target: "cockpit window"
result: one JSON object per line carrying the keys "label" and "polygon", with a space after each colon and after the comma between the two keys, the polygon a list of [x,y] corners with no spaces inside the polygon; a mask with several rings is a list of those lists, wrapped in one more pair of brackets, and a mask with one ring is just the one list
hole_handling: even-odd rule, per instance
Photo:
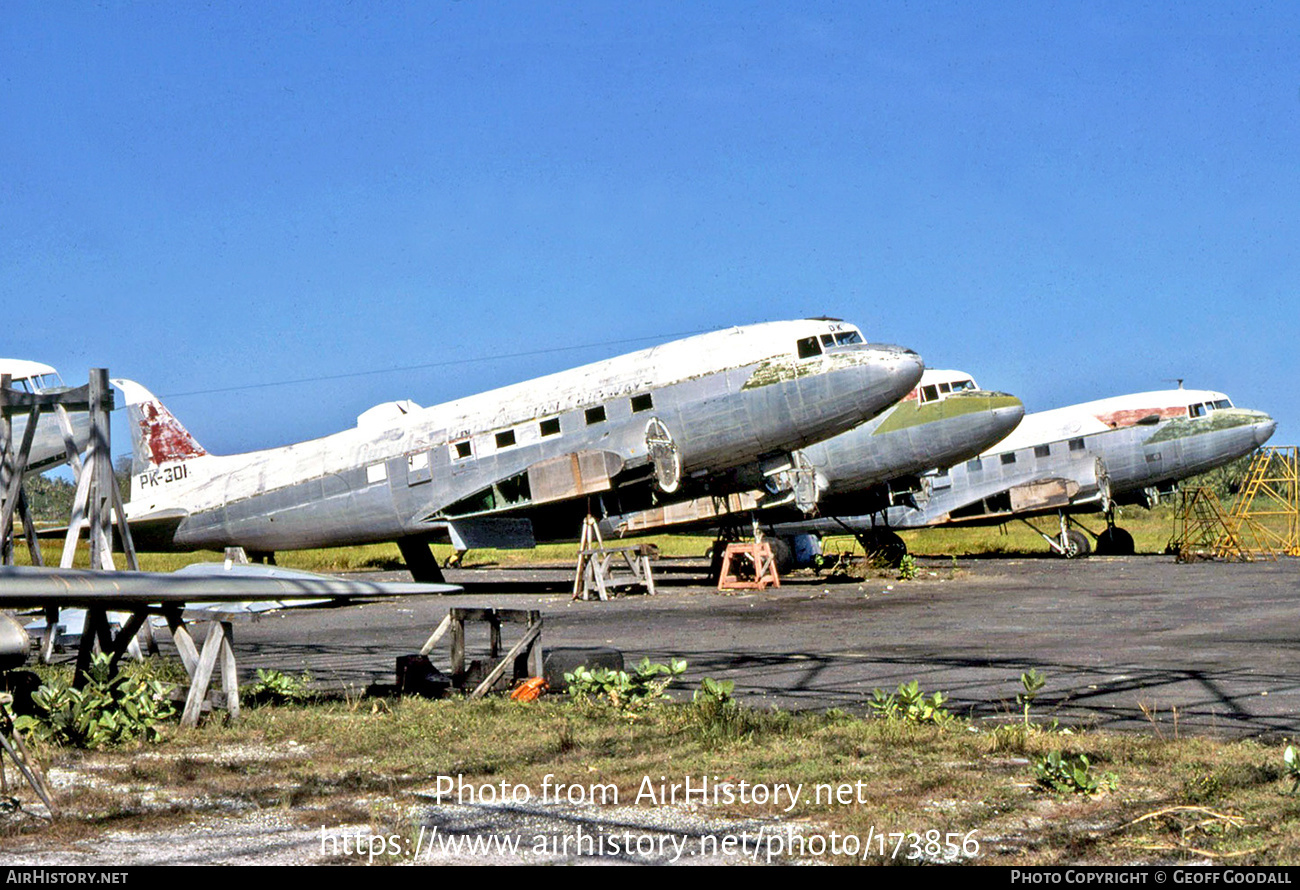
{"label": "cockpit window", "polygon": [[830,347],[835,345],[835,337],[831,334],[822,334],[820,337],[820,341],[823,347]]}
{"label": "cockpit window", "polygon": [[1229,409],[1234,407],[1229,399],[1221,399],[1210,403],[1213,410]]}
{"label": "cockpit window", "polygon": [[961,380],[955,381],[952,384],[952,388],[953,392],[970,391],[976,391],[977,387],[975,383],[972,379],[965,379]]}
{"label": "cockpit window", "polygon": [[807,358],[819,355],[823,353],[816,337],[809,337],[797,341],[797,350],[799,358]]}
{"label": "cockpit window", "polygon": [[932,384],[921,388],[920,401],[923,405],[928,402],[937,400],[939,396],[937,386]]}
{"label": "cockpit window", "polygon": [[840,346],[856,344],[864,342],[859,332],[855,330],[839,332],[835,334],[835,344]]}
{"label": "cockpit window", "polygon": [[1189,417],[1200,417],[1206,415],[1206,406],[1203,404],[1196,404],[1189,406]]}

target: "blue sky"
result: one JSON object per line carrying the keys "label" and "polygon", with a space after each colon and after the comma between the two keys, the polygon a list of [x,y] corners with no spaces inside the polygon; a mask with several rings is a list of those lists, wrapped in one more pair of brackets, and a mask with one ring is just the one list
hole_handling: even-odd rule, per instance
{"label": "blue sky", "polygon": [[1296,283],[1300,278],[1300,6],[1294,4],[972,3],[538,3],[467,0],[453,3],[7,3],[0,19],[0,301],[8,310],[0,354],[50,362],[78,384],[94,365],[140,381],[161,396],[208,450],[225,454],[337,432],[373,403],[405,397],[427,405],[698,331],[772,319],[831,314],[861,324],[870,339],[914,347],[934,367],[957,367],[1039,409],[1173,384],[1219,389],[1280,419],[1274,445],[1298,441]]}

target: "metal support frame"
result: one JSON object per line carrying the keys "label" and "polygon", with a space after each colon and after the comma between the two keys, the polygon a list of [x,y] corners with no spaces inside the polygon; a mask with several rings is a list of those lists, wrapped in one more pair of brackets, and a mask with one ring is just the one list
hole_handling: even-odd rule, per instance
{"label": "metal support frame", "polygon": [[1203,487],[1183,489],[1169,549],[1176,551],[1178,562],[1188,562],[1203,559],[1220,559],[1232,561],[1251,560],[1251,555],[1242,545],[1240,537],[1219,504],[1219,500],[1210,489]]}
{"label": "metal support frame", "polygon": [[1259,449],[1250,465],[1240,491],[1227,518],[1227,524],[1246,554],[1275,558],[1277,554],[1300,557],[1300,455],[1296,446],[1274,446]]}

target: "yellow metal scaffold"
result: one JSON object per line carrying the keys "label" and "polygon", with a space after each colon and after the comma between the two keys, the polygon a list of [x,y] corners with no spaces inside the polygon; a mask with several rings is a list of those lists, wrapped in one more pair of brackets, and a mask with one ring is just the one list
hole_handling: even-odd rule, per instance
{"label": "yellow metal scaffold", "polygon": [[1182,490],[1180,507],[1175,517],[1175,526],[1170,545],[1180,563],[1206,559],[1221,559],[1237,561],[1250,559],[1229,519],[1229,514],[1225,514],[1212,490],[1204,487],[1195,487]]}
{"label": "yellow metal scaffold", "polygon": [[1255,455],[1227,521],[1247,556],[1262,555],[1275,559],[1277,555],[1300,556],[1300,470],[1296,446],[1261,448]]}

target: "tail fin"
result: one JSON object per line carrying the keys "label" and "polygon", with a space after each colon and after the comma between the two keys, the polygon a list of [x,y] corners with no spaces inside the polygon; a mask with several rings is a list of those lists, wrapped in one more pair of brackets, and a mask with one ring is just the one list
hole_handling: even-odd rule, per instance
{"label": "tail fin", "polygon": [[115,379],[111,382],[124,394],[130,422],[133,451],[132,474],[140,474],[166,463],[189,460],[207,455],[206,451],[160,401],[140,384],[124,379]]}

